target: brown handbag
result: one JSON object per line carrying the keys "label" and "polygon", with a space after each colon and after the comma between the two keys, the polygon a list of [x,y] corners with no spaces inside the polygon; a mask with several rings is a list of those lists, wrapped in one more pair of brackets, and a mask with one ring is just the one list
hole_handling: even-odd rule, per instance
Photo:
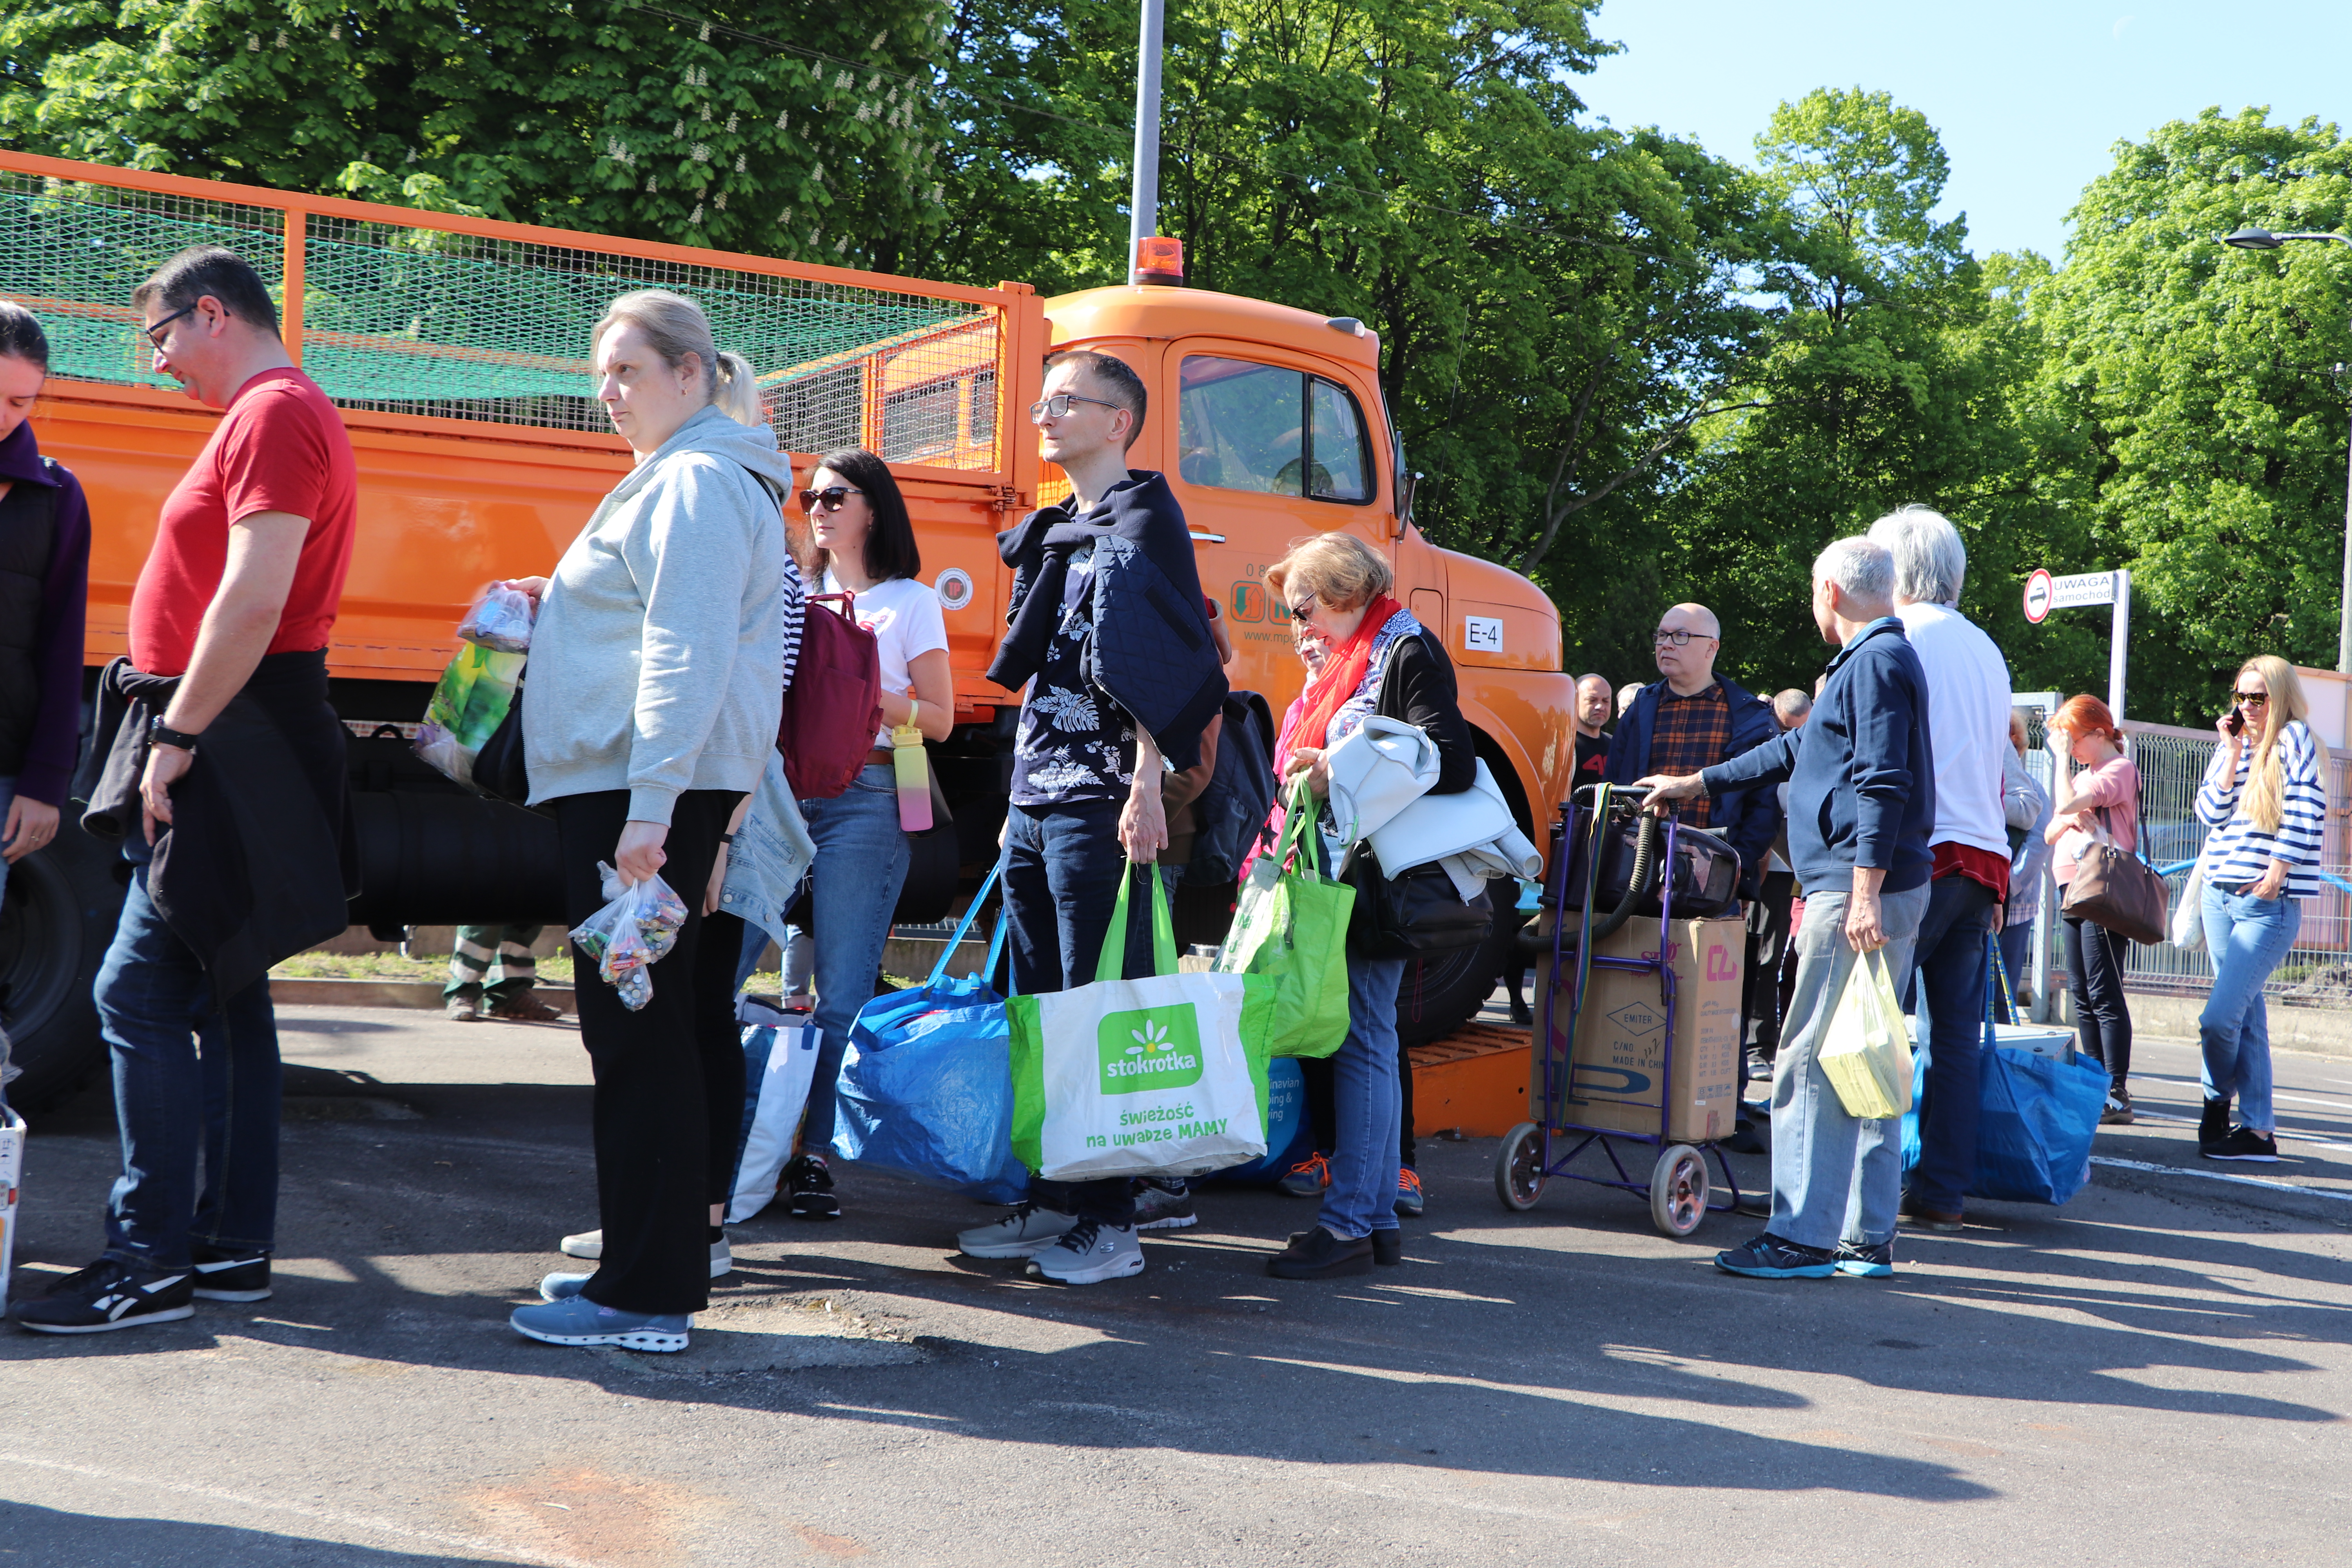
{"label": "brown handbag", "polygon": [[2155,944],[2167,940],[2168,895],[2162,880],[2149,863],[2118,848],[2109,833],[2107,807],[2099,807],[2100,824],[2093,847],[2078,861],[2074,875],[2068,884],[2062,911],[2064,917],[2085,920],[2139,943]]}

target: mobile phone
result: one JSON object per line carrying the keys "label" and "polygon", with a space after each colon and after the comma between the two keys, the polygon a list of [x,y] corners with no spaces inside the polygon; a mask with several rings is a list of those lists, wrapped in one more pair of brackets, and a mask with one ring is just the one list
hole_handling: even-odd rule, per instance
{"label": "mobile phone", "polygon": [[2231,734],[2239,735],[2242,733],[2244,727],[2243,714],[2234,708],[2226,717],[2224,721]]}

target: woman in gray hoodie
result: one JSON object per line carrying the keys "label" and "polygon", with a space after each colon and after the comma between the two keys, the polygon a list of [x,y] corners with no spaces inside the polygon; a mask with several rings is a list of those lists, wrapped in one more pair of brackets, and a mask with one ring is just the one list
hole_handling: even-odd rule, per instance
{"label": "woman in gray hoodie", "polygon": [[551,578],[520,584],[541,596],[530,652],[523,731],[532,804],[551,808],[558,825],[569,914],[575,925],[602,907],[600,860],[631,886],[659,874],[690,911],[672,950],[652,971],[652,1000],[634,1013],[574,950],[577,1008],[595,1080],[593,1116],[601,1233],[568,1238],[566,1250],[599,1260],[594,1274],[550,1274],[540,1289],[548,1304],[516,1310],[511,1326],[547,1343],[673,1351],[685,1348],[690,1314],[707,1304],[709,1281],[730,1266],[709,1205],[723,1198],[745,1091],[730,986],[740,926],[727,915],[705,942],[706,907],[740,805],[760,784],[775,743],[781,710],[790,566],[780,509],[791,468],[762,416],[750,363],[717,351],[708,320],[694,302],[667,290],[643,290],[616,299],[593,333],[597,393],[636,461],[565,552]]}

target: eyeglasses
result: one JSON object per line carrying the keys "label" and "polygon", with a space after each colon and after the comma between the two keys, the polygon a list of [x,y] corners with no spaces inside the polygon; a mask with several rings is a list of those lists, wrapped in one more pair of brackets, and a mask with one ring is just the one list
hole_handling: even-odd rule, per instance
{"label": "eyeglasses", "polygon": [[2238,705],[2242,707],[2260,707],[2266,706],[2269,700],[2267,692],[2250,692],[2240,690],[2233,693]]}
{"label": "eyeglasses", "polygon": [[1294,620],[1304,622],[1312,616],[1318,605],[1319,600],[1311,597],[1307,600],[1295,604],[1290,604],[1286,606]]}
{"label": "eyeglasses", "polygon": [[799,493],[804,511],[814,511],[822,508],[828,510],[836,510],[844,505],[848,495],[865,495],[864,490],[845,486],[832,486],[821,490],[804,489]]}
{"label": "eyeglasses", "polygon": [[1086,403],[1117,409],[1124,405],[1108,401],[1066,393],[1054,395],[1031,405],[1028,411],[1033,424],[1049,418],[1067,417],[1073,403]]}
{"label": "eyeglasses", "polygon": [[1672,631],[1661,630],[1654,634],[1654,647],[1663,647],[1669,644],[1678,647],[1685,646],[1696,637],[1704,640],[1707,639],[1708,634],[1696,634],[1680,629]]}
{"label": "eyeglasses", "polygon": [[141,330],[155,351],[160,353],[163,349],[162,334],[174,322],[182,318],[189,315],[198,310],[201,300],[173,312],[151,326],[143,326]]}

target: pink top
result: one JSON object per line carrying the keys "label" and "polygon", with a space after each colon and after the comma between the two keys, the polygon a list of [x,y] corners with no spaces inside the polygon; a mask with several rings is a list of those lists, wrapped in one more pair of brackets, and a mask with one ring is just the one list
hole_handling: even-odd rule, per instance
{"label": "pink top", "polygon": [[[2135,764],[2120,755],[2074,776],[2070,808],[2107,807],[2105,822],[2114,843],[2127,853],[2137,849],[2137,798],[2141,781]],[[2064,834],[2055,847],[2053,864],[2053,879],[2062,888],[2069,883],[2081,856],[2096,842],[2092,834],[2077,830]]]}

